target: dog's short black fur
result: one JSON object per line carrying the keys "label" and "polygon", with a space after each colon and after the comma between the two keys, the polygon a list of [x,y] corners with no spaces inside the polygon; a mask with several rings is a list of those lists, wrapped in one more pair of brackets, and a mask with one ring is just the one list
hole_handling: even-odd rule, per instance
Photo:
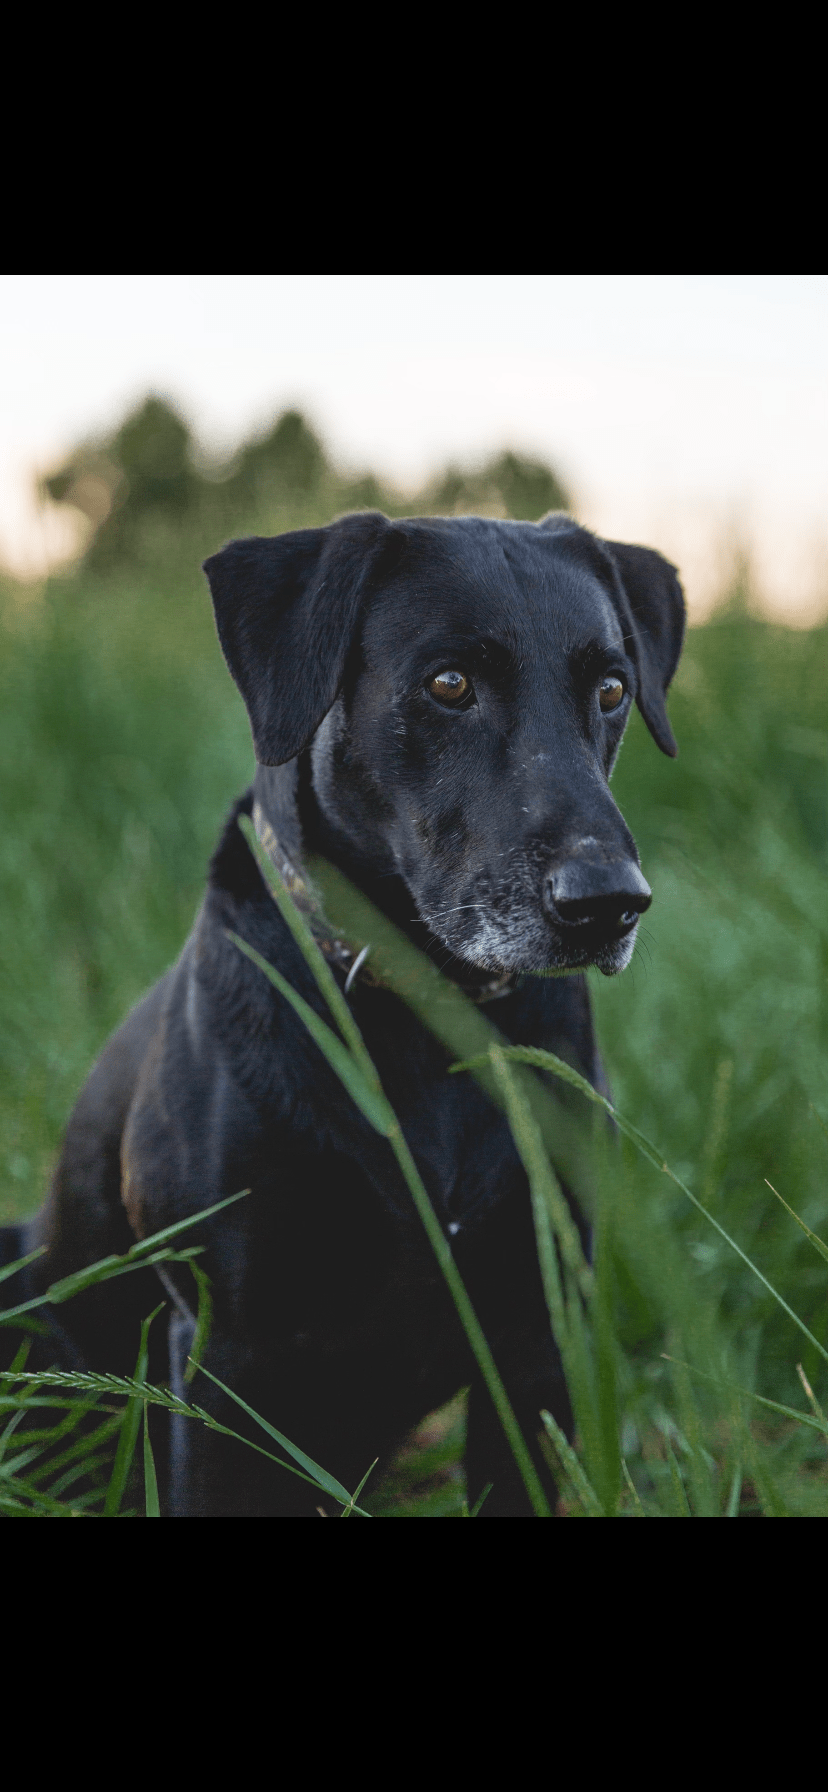
{"label": "dog's short black fur", "polygon": [[[232,929],[269,958],[321,1013],[324,1007],[235,820],[256,802],[295,865],[310,847],[332,859],[472,993],[511,972],[492,1017],[510,1039],[557,1049],[600,1081],[583,966],[618,972],[631,957],[638,918],[650,901],[633,841],[607,786],[633,700],[662,750],[675,752],[663,700],[681,649],[684,605],[673,567],[651,550],[601,542],[561,515],[537,525],[466,518],[398,522],[371,513],[275,538],[234,542],[206,564],[221,643],[249,711],[258,765],[254,787],[232,813],[212,863],[205,900],[180,959],[126,1021],[95,1067],[72,1115],[50,1198],[33,1231],[49,1248],[35,1270],[41,1286],[248,1185],[253,1193],[204,1226],[216,1310],[206,1365],[349,1487],[424,1415],[470,1382],[467,1464],[470,1498],[492,1481],[483,1516],[529,1515],[527,1499],[389,1148],[358,1113],[290,1007],[226,937]],[[389,991],[357,980],[348,997],[440,1216],[451,1231],[457,1261],[528,1436],[535,1437],[541,1406],[571,1422],[539,1280],[527,1188],[504,1118],[469,1077],[448,1077],[446,1053]],[[316,1490],[193,1422],[173,1431],[165,1502],[171,1516],[314,1515]],[[129,1372],[134,1364],[138,1321],[159,1298],[149,1271],[104,1285],[60,1309],[77,1361]],[[178,1379],[190,1332],[179,1314],[172,1319],[170,1373]],[[232,1424],[241,1416],[201,1377],[198,1399]],[[519,975],[553,968],[575,973],[555,980]]]}

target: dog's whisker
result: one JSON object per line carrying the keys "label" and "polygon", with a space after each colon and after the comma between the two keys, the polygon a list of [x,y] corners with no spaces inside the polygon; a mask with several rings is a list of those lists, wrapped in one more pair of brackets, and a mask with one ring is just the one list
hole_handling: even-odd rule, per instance
{"label": "dog's whisker", "polygon": [[463,910],[467,910],[492,911],[493,905],[489,903],[472,903],[459,905],[438,910],[431,912],[435,917]]}

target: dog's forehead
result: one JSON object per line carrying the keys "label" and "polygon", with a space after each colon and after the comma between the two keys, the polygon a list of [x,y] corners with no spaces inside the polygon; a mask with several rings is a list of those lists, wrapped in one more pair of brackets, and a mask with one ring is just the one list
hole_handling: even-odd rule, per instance
{"label": "dog's forehead", "polygon": [[444,634],[456,641],[494,639],[521,656],[534,650],[568,653],[595,642],[621,648],[624,634],[607,585],[597,569],[571,550],[569,543],[530,524],[501,523],[480,519],[453,519],[405,526],[394,567],[377,582],[363,631],[367,647],[380,655],[425,651]]}

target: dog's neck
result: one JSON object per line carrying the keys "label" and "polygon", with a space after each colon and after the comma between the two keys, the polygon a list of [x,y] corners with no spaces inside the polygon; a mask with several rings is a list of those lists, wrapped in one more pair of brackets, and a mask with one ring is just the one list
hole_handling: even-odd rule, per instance
{"label": "dog's neck", "polygon": [[309,754],[278,767],[257,766],[253,789],[253,824],[259,840],[297,906],[303,912],[327,958],[352,981],[356,977],[371,982],[370,962],[338,939],[313,900],[304,867],[305,854],[315,853],[333,862],[370,900],[440,966],[442,972],[460,985],[473,1000],[485,1003],[514,991],[517,974],[506,973],[498,978],[456,959],[416,915],[412,897],[402,877],[377,872],[359,857],[324,816],[314,790]]}

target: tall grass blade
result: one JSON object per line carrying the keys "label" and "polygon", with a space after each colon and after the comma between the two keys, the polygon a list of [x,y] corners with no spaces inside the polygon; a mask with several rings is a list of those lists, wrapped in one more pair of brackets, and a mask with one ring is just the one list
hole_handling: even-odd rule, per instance
{"label": "tall grass blade", "polygon": [[[515,1046],[505,1046],[502,1053],[511,1062],[524,1063],[547,1069],[580,1091],[589,1101],[602,1108],[614,1120],[620,1131],[631,1140],[648,1160],[668,1177],[739,1257],[827,1363],[828,1352],[767,1278],[665,1161],[655,1146],[576,1071],[555,1055],[540,1048]],[[450,1066],[452,1072],[471,1070],[482,1061],[475,1059]]]}
{"label": "tall grass blade", "polygon": [[175,1237],[199,1224],[219,1212],[225,1210],[251,1193],[250,1189],[243,1189],[204,1208],[182,1220],[172,1224],[134,1244],[127,1255],[131,1259],[136,1259],[151,1251],[155,1251],[159,1246],[166,1245]]}
{"label": "tall grass blade", "polygon": [[666,1460],[668,1465],[673,1508],[672,1517],[692,1517],[692,1514],[675,1454],[668,1436],[663,1434]]}
{"label": "tall grass blade", "polygon": [[[828,1435],[828,1422],[819,1409],[815,1416],[773,1400],[754,1391],[728,1382],[721,1381],[691,1364],[681,1364],[690,1374],[730,1393],[740,1399],[749,1399],[780,1415]],[[673,1362],[675,1359],[665,1356],[665,1360]]]}
{"label": "tall grass blade", "polygon": [[718,1515],[716,1498],[711,1475],[704,1448],[699,1410],[692,1391],[689,1371],[684,1362],[673,1358],[672,1363],[674,1387],[679,1420],[689,1449],[687,1470],[693,1493],[694,1515],[700,1517],[713,1517]]}
{"label": "tall grass blade", "polygon": [[821,1421],[828,1435],[828,1422],[822,1409],[814,1394],[801,1363],[797,1363],[796,1367],[799,1378],[816,1418]]}
{"label": "tall grass blade", "polygon": [[[115,1459],[105,1499],[103,1516],[119,1516],[124,1494],[131,1470],[140,1427],[142,1402],[138,1396],[131,1396],[128,1400],[121,1420],[119,1438]],[[150,1327],[165,1305],[162,1301],[142,1323],[135,1372],[135,1380],[142,1383],[146,1380],[148,1365],[148,1344]]]}
{"label": "tall grass blade", "polygon": [[[488,1054],[516,1145],[540,1209],[546,1208],[559,1243],[563,1260],[585,1294],[592,1290],[592,1276],[584,1257],[579,1236],[563,1191],[548,1158],[541,1133],[533,1114],[526,1090],[518,1082],[501,1047],[493,1044]],[[539,1233],[538,1241],[544,1283],[551,1314],[554,1306],[564,1320],[557,1260],[546,1244]]]}
{"label": "tall grass blade", "polygon": [[250,1417],[299,1464],[316,1484],[339,1501],[350,1504],[353,1497],[340,1482],[323,1469],[309,1456],[295,1445],[258,1413],[240,1396],[231,1389],[202,1364],[196,1367]]}
{"label": "tall grass blade", "polygon": [[[0,1465],[0,1473],[4,1478],[17,1475],[25,1467],[43,1453],[40,1445],[19,1450],[7,1464]],[[6,1437],[13,1431],[15,1423],[13,1419],[6,1429]],[[25,1416],[21,1413],[20,1417]]]}
{"label": "tall grass blade", "polygon": [[266,960],[236,934],[228,931],[227,937],[265,974],[270,982],[289,1003],[304,1023],[315,1042],[346,1088],[349,1094],[370,1124],[382,1135],[387,1137],[393,1124],[393,1113],[380,1089],[371,1086],[349,1050],[312,1008]]}
{"label": "tall grass blade", "polygon": [[791,1516],[785,1499],[762,1458],[756,1439],[748,1427],[745,1427],[744,1434],[745,1452],[749,1471],[764,1517],[786,1517]]}
{"label": "tall grass blade", "polygon": [[91,1504],[101,1496],[95,1489],[76,1497],[70,1505],[54,1498],[23,1481],[13,1484],[13,1491],[0,1489],[0,1509],[12,1515],[66,1517],[80,1516],[85,1505]]}
{"label": "tall grass blade", "polygon": [[[75,1389],[81,1392],[99,1395],[132,1396],[185,1418],[203,1423],[207,1428],[228,1437],[263,1456],[270,1462],[314,1486],[319,1486],[318,1477],[307,1474],[294,1463],[275,1456],[253,1440],[222,1424],[197,1404],[180,1399],[168,1390],[127,1377],[81,1371],[49,1371],[41,1373],[28,1372],[22,1375],[18,1373],[15,1379],[58,1389]],[[63,1407],[70,1403],[73,1414],[79,1410],[76,1402],[68,1402],[57,1395],[52,1402],[47,1398],[35,1401],[35,1405]],[[371,1516],[360,1508],[354,1508],[360,1516]],[[7,1379],[9,1372],[0,1372],[0,1380]]]}
{"label": "tall grass blade", "polygon": [[551,1443],[565,1485],[574,1500],[582,1506],[587,1517],[605,1517],[601,1502],[584,1469],[575,1451],[551,1413],[543,1409],[540,1416]]}
{"label": "tall grass blade", "polygon": [[596,1489],[604,1516],[613,1516],[620,1486],[620,1448],[617,1432],[611,1429],[608,1451],[604,1446],[592,1335],[583,1308],[570,1277],[568,1281],[567,1316],[569,1323],[569,1350],[564,1362],[567,1383],[589,1477]]}
{"label": "tall grass blade", "polygon": [[47,1249],[46,1245],[40,1245],[36,1249],[19,1259],[0,1268],[0,1283],[12,1277],[31,1263],[44,1254]]}
{"label": "tall grass blade", "polygon": [[23,1371],[31,1351],[32,1341],[31,1337],[26,1337],[21,1342],[6,1373],[7,1376],[13,1377],[17,1371]]}
{"label": "tall grass blade", "polygon": [[[49,1477],[51,1494],[57,1498],[64,1488],[71,1484],[71,1480],[92,1474],[110,1460],[109,1453],[99,1454],[102,1448],[118,1430],[121,1422],[120,1415],[116,1414],[106,1418],[90,1432],[83,1431],[63,1450],[42,1463],[29,1477],[30,1481],[41,1482]],[[52,1483],[52,1476],[67,1464],[72,1465],[70,1471],[57,1483]],[[87,1407],[81,1415],[85,1420],[93,1409]],[[101,1499],[102,1489],[98,1488],[96,1498]]]}
{"label": "tall grass blade", "polygon": [[[480,1056],[472,1073],[495,1105],[502,1107],[502,1098],[487,1055],[492,1044],[507,1046],[509,1042],[483,1011],[356,887],[336,867],[322,858],[310,857],[307,867],[324,901],[326,916],[335,923],[339,935],[355,950],[370,943],[372,977],[392,990],[453,1058]],[[518,1071],[556,1172],[572,1190],[586,1212],[591,1210],[593,1182],[591,1133],[576,1110],[563,1100],[554,1087],[523,1068]]]}
{"label": "tall grass blade", "polygon": [[108,1257],[49,1286],[45,1292],[11,1308],[0,1311],[0,1326],[16,1322],[20,1316],[28,1315],[35,1309],[48,1305],[59,1305],[96,1285],[146,1268],[162,1262],[188,1262],[205,1247],[190,1247],[183,1251],[177,1252],[166,1248],[139,1259],[133,1259],[130,1255]]}
{"label": "tall grass blade", "polygon": [[606,1513],[612,1515],[616,1512],[621,1492],[622,1474],[617,1349],[614,1319],[614,1292],[609,1179],[605,1162],[595,1233],[595,1266],[593,1290],[589,1306],[594,1346],[596,1407],[596,1448],[599,1453],[593,1475]]}
{"label": "tall grass blade", "polygon": [[0,1436],[0,1464],[1,1464],[7,1448],[12,1439],[14,1433],[24,1417],[26,1412],[26,1405],[22,1405],[15,1411]]}
{"label": "tall grass blade", "polygon": [[743,1479],[741,1464],[737,1464],[734,1470],[732,1478],[724,1515],[730,1518],[739,1516],[739,1512]]}
{"label": "tall grass blade", "polygon": [[206,1272],[193,1261],[190,1266],[197,1285],[198,1301],[195,1330],[186,1368],[184,1374],[184,1385],[189,1385],[201,1363],[211,1333],[213,1308],[211,1282]]}
{"label": "tall grass blade", "polygon": [[[10,1449],[9,1461],[0,1472],[14,1481],[15,1490],[31,1490],[38,1482],[53,1476],[64,1465],[75,1461],[79,1455],[92,1465],[99,1436],[107,1438],[120,1422],[119,1414],[108,1420],[91,1436],[83,1433],[84,1422],[95,1405],[94,1400],[72,1401],[64,1418],[57,1423],[46,1427],[29,1427],[19,1440],[16,1447],[13,1434],[16,1428],[15,1419],[11,1420],[4,1433],[4,1447]],[[11,1398],[18,1409],[17,1416],[18,1422],[28,1415],[31,1407],[23,1390]],[[61,1449],[57,1447],[79,1427],[82,1435]],[[25,1468],[28,1472],[24,1482],[21,1471]],[[38,1378],[33,1385],[37,1388]]]}
{"label": "tall grass blade", "polygon": [[500,1047],[493,1046],[490,1053],[494,1074],[502,1091],[512,1134],[529,1181],[539,1261],[546,1302],[554,1337],[562,1356],[567,1356],[568,1332],[565,1304],[553,1230],[555,1213],[565,1205],[562,1193],[547,1158],[522,1092],[515,1083]]}
{"label": "tall grass blade", "polygon": [[795,1211],[789,1205],[766,1177],[764,1182],[800,1228],[815,1250],[825,1262],[828,1262],[828,1247],[807,1225]]}
{"label": "tall grass blade", "polygon": [[390,1142],[441,1270],[447,1283],[471,1348],[511,1449],[528,1494],[535,1516],[551,1516],[550,1508],[530,1453],[527,1447],[487,1340],[472,1305],[431,1201],[398,1123],[396,1121]]}
{"label": "tall grass blade", "polygon": [[622,1473],[633,1502],[633,1515],[637,1517],[645,1517],[646,1515],[640,1496],[634,1482],[625,1458],[621,1457]]}
{"label": "tall grass blade", "polygon": [[145,1502],[145,1517],[160,1516],[160,1510],[156,1472],[149,1432],[149,1406],[145,1400],[143,1410],[143,1447]]}
{"label": "tall grass blade", "polygon": [[163,1262],[189,1262],[205,1247],[198,1246],[179,1251],[170,1250],[168,1241],[172,1236],[194,1227],[213,1214],[241,1199],[251,1191],[243,1190],[139,1242],[123,1255],[111,1255],[51,1284],[42,1294],[0,1312],[0,1325],[11,1323],[19,1317],[47,1304],[61,1304],[98,1283]]}
{"label": "tall grass blade", "polygon": [[240,815],[238,824],[256,860],[282,916],[300,950],[305,958],[347,1044],[372,1086],[378,1089],[380,1085],[355,1019],[326,959],[311,931],[301,916],[295,903],[267,852],[259,840],[253,823],[247,815]]}
{"label": "tall grass blade", "polygon": [[356,1502],[374,1469],[377,1465],[379,1458],[376,1458],[360,1481],[354,1492],[348,1505],[344,1508],[340,1515],[343,1518],[350,1517],[354,1512],[359,1510],[356,1506]]}

